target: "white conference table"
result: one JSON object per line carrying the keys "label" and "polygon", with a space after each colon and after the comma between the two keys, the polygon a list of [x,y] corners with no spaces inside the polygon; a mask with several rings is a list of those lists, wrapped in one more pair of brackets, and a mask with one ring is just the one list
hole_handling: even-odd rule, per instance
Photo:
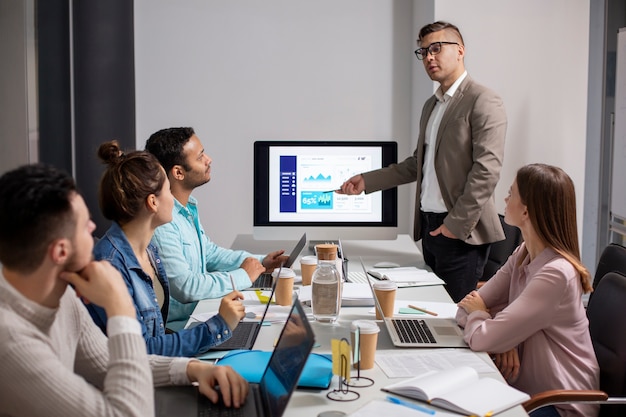
{"label": "white conference table", "polygon": [[[341,411],[349,414],[374,399],[384,399],[387,395],[379,389],[402,379],[388,377],[376,363],[373,369],[361,371],[361,375],[375,380],[374,385],[364,388],[350,388],[360,394],[360,399],[348,402],[335,402],[326,397],[327,390],[320,391],[296,390],[291,398],[284,417],[317,416],[320,412],[331,411]],[[348,264],[349,270],[362,270],[358,258],[362,258],[367,268],[380,261],[392,261],[404,266],[425,267],[420,249],[408,235],[400,235],[397,240],[381,241],[342,241],[344,252],[350,260]],[[330,339],[350,338],[350,325],[353,320],[362,319],[375,319],[369,307],[342,307],[338,321],[334,324],[317,323],[313,319],[308,306],[306,310],[316,336],[317,345],[312,351],[316,353],[330,353]],[[399,288],[395,299],[403,300],[452,302],[442,285],[423,287]],[[296,242],[254,241],[250,235],[239,235],[231,247],[237,249],[245,249],[254,253],[263,253],[282,248],[291,249]],[[268,326],[262,326],[253,349],[271,350],[276,339],[280,334],[282,326],[275,324]],[[433,349],[414,349],[398,348],[394,347],[384,325],[379,321],[380,332],[376,352],[396,352],[422,354]],[[218,310],[219,300],[212,299],[199,302],[194,314]],[[480,376],[504,380],[486,353],[479,353],[480,358],[492,367],[493,373]],[[500,414],[504,417],[528,416],[520,405]],[[337,377],[334,376],[330,389],[337,388]],[[299,275],[299,264],[297,260],[293,267]]]}

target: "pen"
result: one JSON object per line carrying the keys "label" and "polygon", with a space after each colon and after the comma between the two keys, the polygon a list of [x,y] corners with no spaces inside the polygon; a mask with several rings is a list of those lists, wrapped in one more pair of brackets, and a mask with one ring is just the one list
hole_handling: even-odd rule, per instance
{"label": "pen", "polygon": [[326,194],[328,193],[332,193],[340,191],[340,189],[336,189],[332,190],[324,191],[322,193]]}
{"label": "pen", "polygon": [[233,276],[231,275],[233,274],[229,274],[232,288],[233,291],[236,291],[236,287]]}
{"label": "pen", "polygon": [[435,316],[438,316],[438,313],[432,311],[419,307],[412,305],[408,305],[408,307],[421,312]]}
{"label": "pen", "polygon": [[404,401],[394,397],[388,396],[387,395],[386,400],[392,403],[404,406],[413,409],[417,410],[430,415],[435,415],[436,411],[423,406],[418,405],[410,402]]}

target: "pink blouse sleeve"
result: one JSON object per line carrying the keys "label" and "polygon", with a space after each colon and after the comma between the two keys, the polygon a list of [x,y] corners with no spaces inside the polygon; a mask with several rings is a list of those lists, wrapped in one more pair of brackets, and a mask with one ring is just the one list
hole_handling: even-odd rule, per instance
{"label": "pink blouse sleeve", "polygon": [[[489,314],[482,312],[474,312],[468,316],[464,334],[464,338],[472,350],[499,353],[508,351],[527,339],[531,335],[540,330],[549,326],[559,306],[567,285],[567,273],[564,269],[557,266],[545,266],[532,277],[528,277],[528,283],[520,295],[501,311]],[[480,292],[488,306],[502,302],[503,298],[497,294],[497,289],[501,293],[504,289],[500,282],[494,281],[493,285],[485,285]],[[513,261],[513,256],[509,261]]]}

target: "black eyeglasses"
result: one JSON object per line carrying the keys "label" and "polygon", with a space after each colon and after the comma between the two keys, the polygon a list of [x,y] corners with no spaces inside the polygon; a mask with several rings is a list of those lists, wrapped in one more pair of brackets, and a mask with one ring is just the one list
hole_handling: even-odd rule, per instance
{"label": "black eyeglasses", "polygon": [[439,54],[441,50],[443,45],[448,45],[452,44],[459,45],[459,42],[447,42],[444,41],[440,42],[435,42],[431,44],[425,48],[419,48],[414,51],[416,56],[418,60],[422,60],[426,58],[429,52],[432,56]]}

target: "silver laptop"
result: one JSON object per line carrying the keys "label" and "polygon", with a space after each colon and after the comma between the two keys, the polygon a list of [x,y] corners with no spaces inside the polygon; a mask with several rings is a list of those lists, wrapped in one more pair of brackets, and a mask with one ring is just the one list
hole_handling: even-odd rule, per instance
{"label": "silver laptop", "polygon": [[220,402],[213,404],[193,386],[158,388],[155,393],[155,405],[157,417],[166,416],[186,417],[191,416],[212,416],[279,417],[283,415],[291,396],[297,385],[300,375],[311,352],[314,344],[314,333],[297,297],[288,318],[275,347],[259,384],[250,384],[248,395],[243,406],[239,409],[227,408]]}
{"label": "silver laptop", "polygon": [[[296,245],[290,253],[288,258],[283,265],[286,268],[291,268],[291,267],[299,255],[306,244],[307,240],[306,232],[302,236]],[[273,278],[271,273],[263,273],[253,282],[251,287],[247,288],[251,290],[262,289],[268,289],[272,287]]]}
{"label": "silver laptop", "polygon": [[375,307],[384,319],[383,319],[393,344],[397,347],[427,347],[431,348],[440,347],[468,347],[463,338],[463,332],[454,319],[448,318],[424,317],[388,318],[383,315],[382,310],[365,267],[361,258],[361,264],[365,278],[369,285],[372,292],[375,303]]}

